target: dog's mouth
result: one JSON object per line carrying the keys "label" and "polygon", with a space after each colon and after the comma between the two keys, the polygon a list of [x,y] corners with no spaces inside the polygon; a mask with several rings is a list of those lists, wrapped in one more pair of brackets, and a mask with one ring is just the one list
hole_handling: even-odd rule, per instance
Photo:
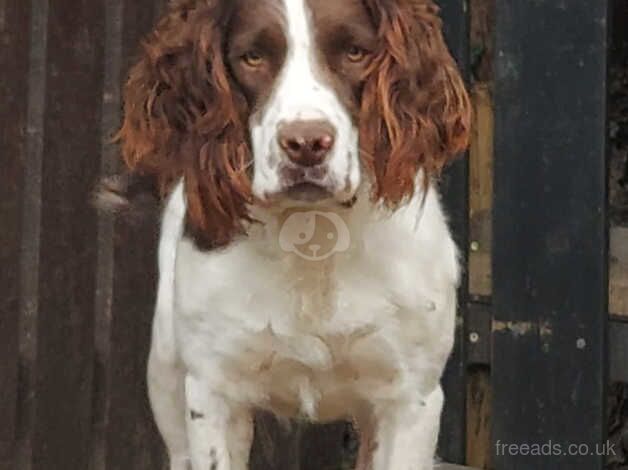
{"label": "dog's mouth", "polygon": [[281,170],[281,189],[278,195],[281,198],[300,202],[315,203],[334,198],[334,192],[330,183],[329,170],[327,166],[323,165],[311,167],[300,167],[292,165],[285,165]]}
{"label": "dog's mouth", "polygon": [[317,205],[339,205],[345,207],[351,207],[355,201],[355,192],[351,189],[348,177],[343,185],[337,183],[335,179],[331,177],[328,167],[324,165],[308,168],[286,165],[280,169],[279,187],[277,190],[265,194],[263,199],[267,205],[292,206],[296,204]]}
{"label": "dog's mouth", "polygon": [[310,182],[299,182],[286,187],[281,193],[282,196],[295,201],[313,203],[333,198],[332,192],[324,186]]}

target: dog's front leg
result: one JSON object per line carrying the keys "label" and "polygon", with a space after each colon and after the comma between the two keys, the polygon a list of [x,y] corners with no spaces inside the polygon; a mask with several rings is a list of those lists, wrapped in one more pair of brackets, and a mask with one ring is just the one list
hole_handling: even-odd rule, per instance
{"label": "dog's front leg", "polygon": [[432,470],[438,436],[440,416],[443,403],[443,392],[439,386],[427,398],[424,402],[400,403],[376,408],[377,434],[376,449],[373,458],[373,470]]}
{"label": "dog's front leg", "polygon": [[230,459],[227,441],[228,425],[230,413],[228,405],[224,399],[213,393],[204,381],[188,375],[185,381],[185,390],[187,409],[186,416],[190,458],[192,465],[192,470],[231,470]]}

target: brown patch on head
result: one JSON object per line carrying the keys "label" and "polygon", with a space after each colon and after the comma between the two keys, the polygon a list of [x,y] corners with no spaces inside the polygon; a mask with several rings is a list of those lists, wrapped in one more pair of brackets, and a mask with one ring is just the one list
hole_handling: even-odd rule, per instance
{"label": "brown patch on head", "polygon": [[264,1],[254,0],[241,1],[241,7],[237,9],[230,27],[227,45],[227,55],[230,69],[235,79],[241,87],[248,99],[253,112],[262,106],[265,100],[269,97],[276,79],[285,61],[288,47],[285,31],[286,23],[281,0],[268,0]]}
{"label": "brown patch on head", "polygon": [[369,12],[361,0],[305,0],[311,12],[319,62],[325,76],[338,95],[340,100],[357,122],[359,115],[361,96],[367,70],[372,53],[377,45],[377,31]]}
{"label": "brown patch on head", "polygon": [[[248,219],[246,204],[252,201],[250,175],[252,161],[248,131],[248,121],[252,111],[263,96],[267,95],[285,55],[285,44],[280,28],[270,31],[281,23],[276,14],[278,0],[173,0],[166,15],[144,42],[140,60],[132,69],[125,90],[125,117],[119,136],[125,161],[132,170],[155,177],[163,195],[167,193],[174,182],[183,177],[185,181],[188,231],[206,246],[214,247],[226,244],[237,234],[244,231],[243,222]],[[265,53],[261,64],[249,52],[258,50]],[[243,71],[242,65],[245,58],[253,67]]]}

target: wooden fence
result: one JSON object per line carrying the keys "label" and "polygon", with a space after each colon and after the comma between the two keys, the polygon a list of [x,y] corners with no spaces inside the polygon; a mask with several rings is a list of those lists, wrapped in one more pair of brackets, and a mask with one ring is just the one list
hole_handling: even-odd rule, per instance
{"label": "wooden fence", "polygon": [[[447,396],[439,451],[448,461],[504,469],[602,470],[604,459],[601,455],[531,457],[496,453],[494,444],[585,444],[593,448],[605,439],[605,394],[609,367],[617,380],[627,381],[628,349],[617,346],[628,341],[624,323],[611,322],[609,350],[606,194],[606,60],[609,0],[530,1],[500,0],[486,11],[487,0],[441,0],[449,44],[474,91],[477,123],[471,157],[457,162],[443,178],[445,200],[465,265],[469,266],[460,294],[458,342],[443,381]],[[155,261],[156,224],[130,229],[94,212],[88,202],[97,179],[118,169],[117,149],[108,142],[120,121],[121,87],[141,36],[150,29],[162,6],[157,0],[0,0],[0,455],[0,470],[93,470],[164,469],[164,452],[147,405],[144,377],[156,280]],[[291,433],[276,427],[268,417],[259,419],[253,454],[254,469],[335,469],[355,451],[349,427],[339,423],[324,431],[304,426]],[[485,55],[493,57],[495,74],[483,82],[481,69],[494,70],[476,58],[473,41],[484,40]]]}

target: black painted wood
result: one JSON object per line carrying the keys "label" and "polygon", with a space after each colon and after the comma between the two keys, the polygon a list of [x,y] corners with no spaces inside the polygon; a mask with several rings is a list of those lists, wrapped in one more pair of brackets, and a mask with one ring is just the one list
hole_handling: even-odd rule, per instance
{"label": "black painted wood", "polygon": [[[159,225],[158,220],[147,220],[140,224],[130,224],[125,220],[115,220],[113,230],[113,244],[112,248],[113,272],[111,291],[110,350],[107,379],[109,386],[106,398],[105,470],[129,468],[162,470],[167,464],[164,445],[157,431],[149,404],[146,382],[146,369],[157,286],[157,244]],[[112,26],[120,35],[120,42],[116,44],[118,60],[117,66],[121,67],[117,88],[111,96],[117,102],[104,110],[111,113],[110,122],[117,127],[120,123],[122,102],[121,91],[131,66],[137,60],[141,40],[152,28],[155,22],[156,10],[155,1],[116,0],[121,10],[110,18],[117,21],[116,15],[120,15],[121,27]],[[110,150],[118,167],[112,163],[110,169],[113,174],[122,166],[117,146],[112,145]]]}
{"label": "black painted wood", "polygon": [[494,444],[560,444],[560,455],[524,456],[500,449],[495,458],[496,470],[596,470],[603,468],[603,455],[568,456],[570,444],[586,445],[592,455],[605,438],[605,414],[607,299],[606,183],[605,179],[607,0],[571,0],[567,2],[523,2],[519,0],[497,1],[496,50],[496,139],[493,268],[494,290],[493,358]]}
{"label": "black painted wood", "polygon": [[48,30],[46,76],[47,90],[45,104],[43,160],[41,186],[41,221],[39,263],[39,302],[34,400],[34,416],[32,469],[86,469],[89,461],[91,431],[93,358],[93,313],[96,223],[96,217],[87,197],[97,180],[100,148],[100,120],[103,53],[103,4],[85,0],[56,0],[50,3],[47,22]]}
{"label": "black painted wood", "polygon": [[[468,186],[468,163],[466,158],[460,158],[445,171],[441,185],[445,206],[450,218],[450,225],[460,252],[460,260],[463,271],[461,286],[459,290],[459,305],[455,347],[446,369],[442,382],[446,398],[442,420],[439,453],[442,458],[453,463],[465,463],[466,427],[466,361],[465,357],[466,325],[468,290],[467,266],[468,254],[468,219],[469,209]],[[466,0],[439,0],[446,38],[451,51],[465,77],[469,77],[469,21],[468,6]]]}
{"label": "black painted wood", "polygon": [[[0,119],[0,151],[3,164],[0,175],[0,392],[0,470],[11,470],[15,468],[17,428],[19,341],[20,279],[20,252],[22,233],[22,199],[24,188],[23,174],[26,157],[26,139],[28,67],[29,55],[25,53],[16,54],[12,48],[0,46],[0,97],[0,116],[11,116],[10,119]],[[30,29],[30,10],[27,4],[19,2],[0,3],[0,16],[3,20],[0,30],[0,42],[10,44],[22,51],[29,51],[29,35],[24,33]]]}

